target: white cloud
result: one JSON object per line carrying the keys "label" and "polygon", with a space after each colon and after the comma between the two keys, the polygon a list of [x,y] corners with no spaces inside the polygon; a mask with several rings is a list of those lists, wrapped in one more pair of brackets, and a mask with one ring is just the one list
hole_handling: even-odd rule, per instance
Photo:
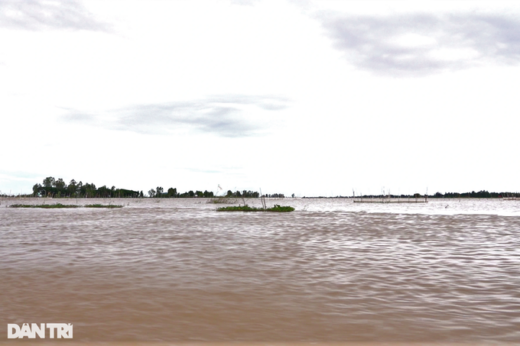
{"label": "white cloud", "polygon": [[68,122],[75,122],[96,127],[154,135],[178,135],[185,133],[199,132],[226,137],[235,138],[260,135],[267,127],[264,120],[270,117],[268,113],[286,108],[288,103],[284,98],[278,97],[231,95],[184,102],[176,102],[153,104],[134,105],[125,108],[106,111],[101,114],[90,114],[74,110],[67,110],[62,119]]}
{"label": "white cloud", "polygon": [[347,60],[359,67],[380,74],[407,76],[413,76],[438,73],[447,70],[467,68],[486,63],[497,64],[518,64],[520,60],[520,34],[520,21],[510,15],[464,13],[435,15],[427,14],[413,14],[386,16],[322,15],[321,21],[338,49],[344,52]]}
{"label": "white cloud", "polygon": [[98,20],[77,0],[26,0],[22,1],[10,0],[0,0],[0,27],[27,30],[74,30],[105,31],[110,30],[110,26]]}

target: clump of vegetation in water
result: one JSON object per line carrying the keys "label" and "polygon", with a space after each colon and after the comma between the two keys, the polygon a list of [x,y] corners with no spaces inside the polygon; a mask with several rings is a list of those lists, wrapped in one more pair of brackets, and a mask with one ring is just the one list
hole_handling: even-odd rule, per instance
{"label": "clump of vegetation in water", "polygon": [[274,207],[270,208],[262,208],[250,207],[247,205],[243,205],[245,206],[236,206],[222,207],[217,209],[217,211],[233,211],[254,212],[291,212],[295,210],[293,207],[276,205]]}
{"label": "clump of vegetation in water", "polygon": [[82,206],[80,205],[67,205],[61,204],[57,203],[59,204],[42,204],[38,205],[22,204],[14,204],[9,206],[9,207],[14,208],[43,208],[47,209],[64,208],[79,208],[83,207],[88,208],[121,208],[124,206],[120,205],[110,205],[94,204]]}
{"label": "clump of vegetation in water", "polygon": [[93,204],[89,204],[91,205],[86,205],[83,207],[90,208],[121,208],[124,206],[120,205],[111,205]]}
{"label": "clump of vegetation in water", "polygon": [[74,205],[67,205],[61,204],[57,203],[59,204],[49,204],[33,205],[15,204],[9,206],[12,208],[76,208],[80,206]]}

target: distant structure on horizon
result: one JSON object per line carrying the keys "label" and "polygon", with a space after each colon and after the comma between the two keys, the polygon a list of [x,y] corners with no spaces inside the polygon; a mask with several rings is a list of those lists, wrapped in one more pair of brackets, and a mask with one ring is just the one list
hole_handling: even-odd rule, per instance
{"label": "distant structure on horizon", "polygon": [[387,196],[377,197],[354,197],[353,203],[428,203],[428,196],[406,197],[395,197],[388,195]]}
{"label": "distant structure on horizon", "polygon": [[353,203],[381,203],[385,204],[396,203],[428,203],[428,192],[423,196],[417,193],[413,196],[392,196],[389,191],[386,195],[383,190],[381,196],[360,196],[356,198],[354,189],[353,192]]}

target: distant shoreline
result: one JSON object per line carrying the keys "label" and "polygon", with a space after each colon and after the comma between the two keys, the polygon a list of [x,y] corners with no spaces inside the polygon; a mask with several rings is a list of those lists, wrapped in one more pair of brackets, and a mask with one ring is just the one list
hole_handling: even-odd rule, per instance
{"label": "distant shoreline", "polygon": [[[0,195],[0,199],[32,199],[39,200],[48,199],[71,200],[100,199],[157,199],[154,197],[82,197],[46,197],[36,196],[30,195]],[[299,197],[264,197],[269,200],[296,199],[335,199],[356,200],[364,198],[369,199],[379,199],[383,198],[388,199],[388,196],[335,196],[331,197],[325,196],[305,196]],[[478,199],[501,200],[520,200],[520,197],[443,197],[427,196],[428,199],[437,200],[455,200],[460,199],[469,200]],[[216,197],[198,197],[196,196],[191,198],[164,198],[167,199],[203,199],[210,200]],[[391,199],[408,198],[412,199],[417,197],[411,196],[402,197],[400,196],[392,196]],[[261,197],[244,197],[245,200],[259,199]],[[421,196],[420,198],[425,198],[425,196]]]}
{"label": "distant shoreline", "polygon": [[[41,197],[64,198],[285,198],[287,197],[282,193],[274,193],[268,194],[256,191],[246,190],[226,191],[219,186],[216,192],[205,190],[190,190],[186,192],[181,192],[173,187],[166,189],[160,186],[150,189],[146,194],[142,191],[111,187],[105,185],[98,187],[93,183],[85,183],[72,179],[68,184],[61,178],[48,177],[42,180],[42,184],[37,183],[32,186],[33,194],[8,194],[0,192],[0,197]],[[520,198],[520,192],[490,192],[486,190],[481,190],[477,192],[473,191],[460,193],[454,192],[437,192],[433,195],[417,193],[407,195],[403,194],[398,195],[382,192],[381,194],[375,195],[367,195],[359,194],[357,197],[354,190],[352,196],[337,195],[335,196],[297,196],[293,193],[288,198],[342,198],[346,199],[379,198],[424,198],[428,199],[445,198],[453,199],[470,198],[495,198],[499,199],[506,198]]]}

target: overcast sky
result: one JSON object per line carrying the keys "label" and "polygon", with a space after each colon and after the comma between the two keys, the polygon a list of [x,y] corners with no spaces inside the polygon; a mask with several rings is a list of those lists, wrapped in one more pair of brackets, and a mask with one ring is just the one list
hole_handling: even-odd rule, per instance
{"label": "overcast sky", "polygon": [[475,190],[520,191],[519,159],[520,3],[512,1],[287,1],[283,0],[155,1],[0,0],[0,192],[28,193],[47,176],[146,191],[157,186],[187,190],[243,189],[300,196],[352,195],[352,190],[363,193],[379,193],[382,188],[393,193],[458,192]]}

